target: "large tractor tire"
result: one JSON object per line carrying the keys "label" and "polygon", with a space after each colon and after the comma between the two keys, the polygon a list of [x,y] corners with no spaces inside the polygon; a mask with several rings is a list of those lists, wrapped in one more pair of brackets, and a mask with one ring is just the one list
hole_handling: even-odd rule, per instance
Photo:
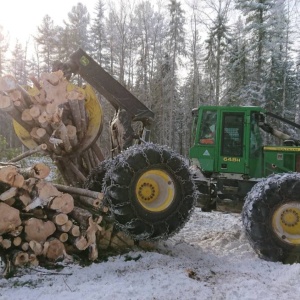
{"label": "large tractor tire", "polygon": [[109,168],[112,161],[111,159],[110,159],[102,161],[97,167],[96,167],[91,171],[86,180],[83,187],[86,189],[92,190],[93,191],[102,192],[103,190],[103,181],[106,173]]}
{"label": "large tractor tire", "polygon": [[150,240],[165,239],[179,230],[187,221],[194,207],[196,192],[195,186],[191,178],[191,174],[187,165],[183,158],[166,147],[153,144],[145,144],[131,147],[116,157],[106,173],[104,180],[104,198],[108,205],[119,229],[129,235],[135,240]]}
{"label": "large tractor tire", "polygon": [[300,262],[300,173],[288,173],[286,174],[274,174],[256,184],[247,195],[242,214],[243,224],[245,228],[247,236],[252,246],[261,258],[271,261],[279,261],[285,263],[289,263]]}

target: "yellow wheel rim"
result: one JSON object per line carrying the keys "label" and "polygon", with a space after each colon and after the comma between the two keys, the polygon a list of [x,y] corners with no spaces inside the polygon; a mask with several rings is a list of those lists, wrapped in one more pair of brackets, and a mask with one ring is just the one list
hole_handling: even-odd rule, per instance
{"label": "yellow wheel rim", "polygon": [[174,183],[172,179],[167,172],[162,170],[155,169],[144,172],[138,179],[135,191],[136,197],[140,205],[146,209],[152,212],[160,212],[168,208],[174,200],[175,192]]}
{"label": "yellow wheel rim", "polygon": [[273,215],[272,220],[272,226],[274,231],[279,238],[283,241],[289,244],[296,245],[300,245],[300,203],[296,202],[291,202],[281,206],[277,209]]}

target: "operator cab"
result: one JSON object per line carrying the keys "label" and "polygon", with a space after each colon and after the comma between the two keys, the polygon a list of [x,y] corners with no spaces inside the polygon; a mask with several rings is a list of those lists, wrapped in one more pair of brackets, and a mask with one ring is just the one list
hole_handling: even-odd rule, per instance
{"label": "operator cab", "polygon": [[193,110],[194,122],[194,127],[193,134],[194,144],[190,151],[190,157],[195,165],[199,165],[203,173],[210,175],[214,173],[233,173],[251,177],[258,176],[261,171],[262,150],[262,141],[261,132],[258,124],[261,118],[263,111],[260,107],[231,107],[209,106],[203,106],[196,110]]}

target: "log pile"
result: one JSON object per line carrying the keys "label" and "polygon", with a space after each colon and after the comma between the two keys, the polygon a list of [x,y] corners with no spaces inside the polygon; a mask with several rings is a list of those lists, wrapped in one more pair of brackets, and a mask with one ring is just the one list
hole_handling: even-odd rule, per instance
{"label": "log pile", "polygon": [[[99,135],[101,130],[101,109],[92,88],[88,85],[83,88],[80,88],[70,83],[64,76],[62,71],[48,73],[43,73],[39,82],[33,77],[30,78],[34,86],[25,88],[19,85],[13,76],[7,75],[0,78],[0,109],[10,115],[14,121],[16,132],[23,143],[27,146],[28,140],[30,140],[30,148],[36,148],[44,144],[44,149],[39,149],[44,151],[53,159],[60,171],[66,183],[75,186],[81,186],[84,182],[91,169],[98,165],[104,159],[101,150],[95,141]],[[100,112],[91,121],[91,115],[96,110]],[[88,108],[85,103],[90,103],[96,99]]]}
{"label": "log pile", "polygon": [[[16,267],[27,266],[34,266],[57,262],[65,259],[70,260],[73,254],[81,255],[86,260],[95,261],[98,257],[98,250],[103,251],[109,247],[129,246],[133,246],[133,241],[119,232],[113,232],[113,224],[108,222],[106,217],[108,209],[102,206],[102,193],[61,185],[55,185],[45,179],[49,172],[49,167],[41,163],[28,168],[20,168],[13,164],[5,164],[0,167],[0,256],[6,261],[7,265]],[[92,214],[91,206],[97,209],[97,214]],[[82,203],[81,207],[75,203]],[[83,207],[90,207],[89,211]],[[76,200],[82,197],[80,201]]]}
{"label": "log pile", "polygon": [[[10,267],[34,266],[57,262],[65,259],[69,260],[75,254],[85,260],[95,261],[102,252],[104,256],[106,249],[116,249],[132,247],[135,243],[123,233],[115,230],[113,221],[109,216],[109,209],[103,205],[103,194],[98,192],[86,190],[81,188],[91,170],[104,160],[100,147],[95,142],[100,133],[102,125],[102,113],[97,99],[91,87],[80,88],[70,83],[63,75],[61,71],[42,74],[40,83],[31,76],[33,86],[24,88],[17,83],[14,77],[8,75],[0,78],[0,109],[12,117],[16,133],[23,143],[29,150],[5,163],[0,163],[0,256],[6,263],[8,273]],[[37,152],[41,152],[51,157],[63,177],[66,185],[54,184],[46,180],[50,170],[46,165],[40,163],[27,168],[22,168],[16,165],[18,161]]]}

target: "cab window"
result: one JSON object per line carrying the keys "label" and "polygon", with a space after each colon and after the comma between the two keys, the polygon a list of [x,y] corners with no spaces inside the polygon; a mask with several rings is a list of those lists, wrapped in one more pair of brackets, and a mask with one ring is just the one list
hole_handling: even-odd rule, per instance
{"label": "cab window", "polygon": [[202,125],[200,130],[200,134],[199,143],[202,144],[214,144],[215,142],[215,134],[216,128],[217,112],[215,111],[207,110],[202,112]]}
{"label": "cab window", "polygon": [[244,129],[244,113],[223,113],[222,139],[221,154],[223,156],[230,156],[243,157],[243,139]]}

